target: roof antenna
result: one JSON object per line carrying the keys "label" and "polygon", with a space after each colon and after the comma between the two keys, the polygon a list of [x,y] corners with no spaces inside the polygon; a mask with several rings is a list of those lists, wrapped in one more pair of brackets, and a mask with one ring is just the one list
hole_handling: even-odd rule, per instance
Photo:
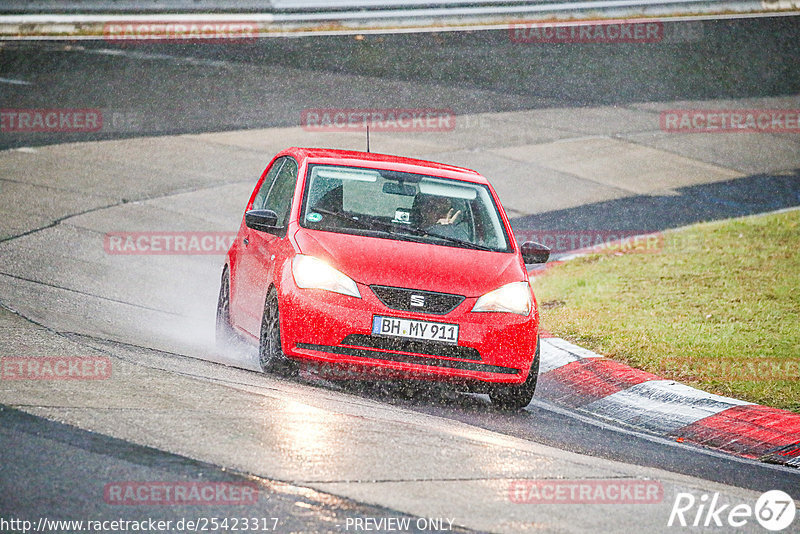
{"label": "roof antenna", "polygon": [[366,152],[369,153],[370,151],[369,132],[369,124],[366,124]]}

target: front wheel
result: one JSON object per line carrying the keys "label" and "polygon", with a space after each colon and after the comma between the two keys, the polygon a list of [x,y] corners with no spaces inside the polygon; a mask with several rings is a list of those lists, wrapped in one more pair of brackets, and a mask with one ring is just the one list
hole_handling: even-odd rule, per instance
{"label": "front wheel", "polygon": [[259,348],[259,362],[262,369],[265,373],[277,373],[287,376],[296,374],[298,368],[297,363],[287,358],[282,350],[280,327],[280,313],[276,288],[272,287],[267,294],[261,326]]}
{"label": "front wheel", "polygon": [[520,410],[528,405],[532,400],[536,387],[538,376],[540,360],[540,345],[538,337],[536,349],[529,374],[526,380],[522,384],[510,386],[495,386],[489,394],[491,401],[500,408],[504,410],[515,411]]}
{"label": "front wheel", "polygon": [[217,307],[216,312],[216,328],[215,337],[216,345],[218,349],[224,350],[235,344],[238,337],[231,323],[230,312],[230,278],[227,266],[223,271],[221,281]]}

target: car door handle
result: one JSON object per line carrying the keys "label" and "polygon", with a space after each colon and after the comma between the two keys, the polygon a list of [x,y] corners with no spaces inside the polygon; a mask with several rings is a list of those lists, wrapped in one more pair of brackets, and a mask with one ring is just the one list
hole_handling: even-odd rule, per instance
{"label": "car door handle", "polygon": [[246,236],[244,239],[243,237],[243,243],[246,247],[249,243],[249,240]]}

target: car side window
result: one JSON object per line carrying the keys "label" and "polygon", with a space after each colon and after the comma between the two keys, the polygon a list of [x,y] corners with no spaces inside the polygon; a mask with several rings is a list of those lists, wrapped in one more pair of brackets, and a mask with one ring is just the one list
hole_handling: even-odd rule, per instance
{"label": "car side window", "polygon": [[292,158],[286,157],[276,176],[272,186],[266,198],[264,205],[264,209],[273,210],[278,216],[277,226],[281,227],[285,226],[290,212],[293,195],[297,181],[298,169],[296,161]]}
{"label": "car side window", "polygon": [[265,205],[267,197],[275,181],[275,178],[284,164],[287,158],[283,157],[275,161],[265,177],[259,190],[254,199],[252,209],[266,209]]}

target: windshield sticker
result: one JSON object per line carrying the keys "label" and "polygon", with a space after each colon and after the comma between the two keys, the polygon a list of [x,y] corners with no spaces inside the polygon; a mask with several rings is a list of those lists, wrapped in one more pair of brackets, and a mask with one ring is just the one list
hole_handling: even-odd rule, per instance
{"label": "windshield sticker", "polygon": [[392,222],[399,223],[410,224],[411,220],[411,214],[410,210],[401,209],[397,208],[395,212],[395,216]]}

